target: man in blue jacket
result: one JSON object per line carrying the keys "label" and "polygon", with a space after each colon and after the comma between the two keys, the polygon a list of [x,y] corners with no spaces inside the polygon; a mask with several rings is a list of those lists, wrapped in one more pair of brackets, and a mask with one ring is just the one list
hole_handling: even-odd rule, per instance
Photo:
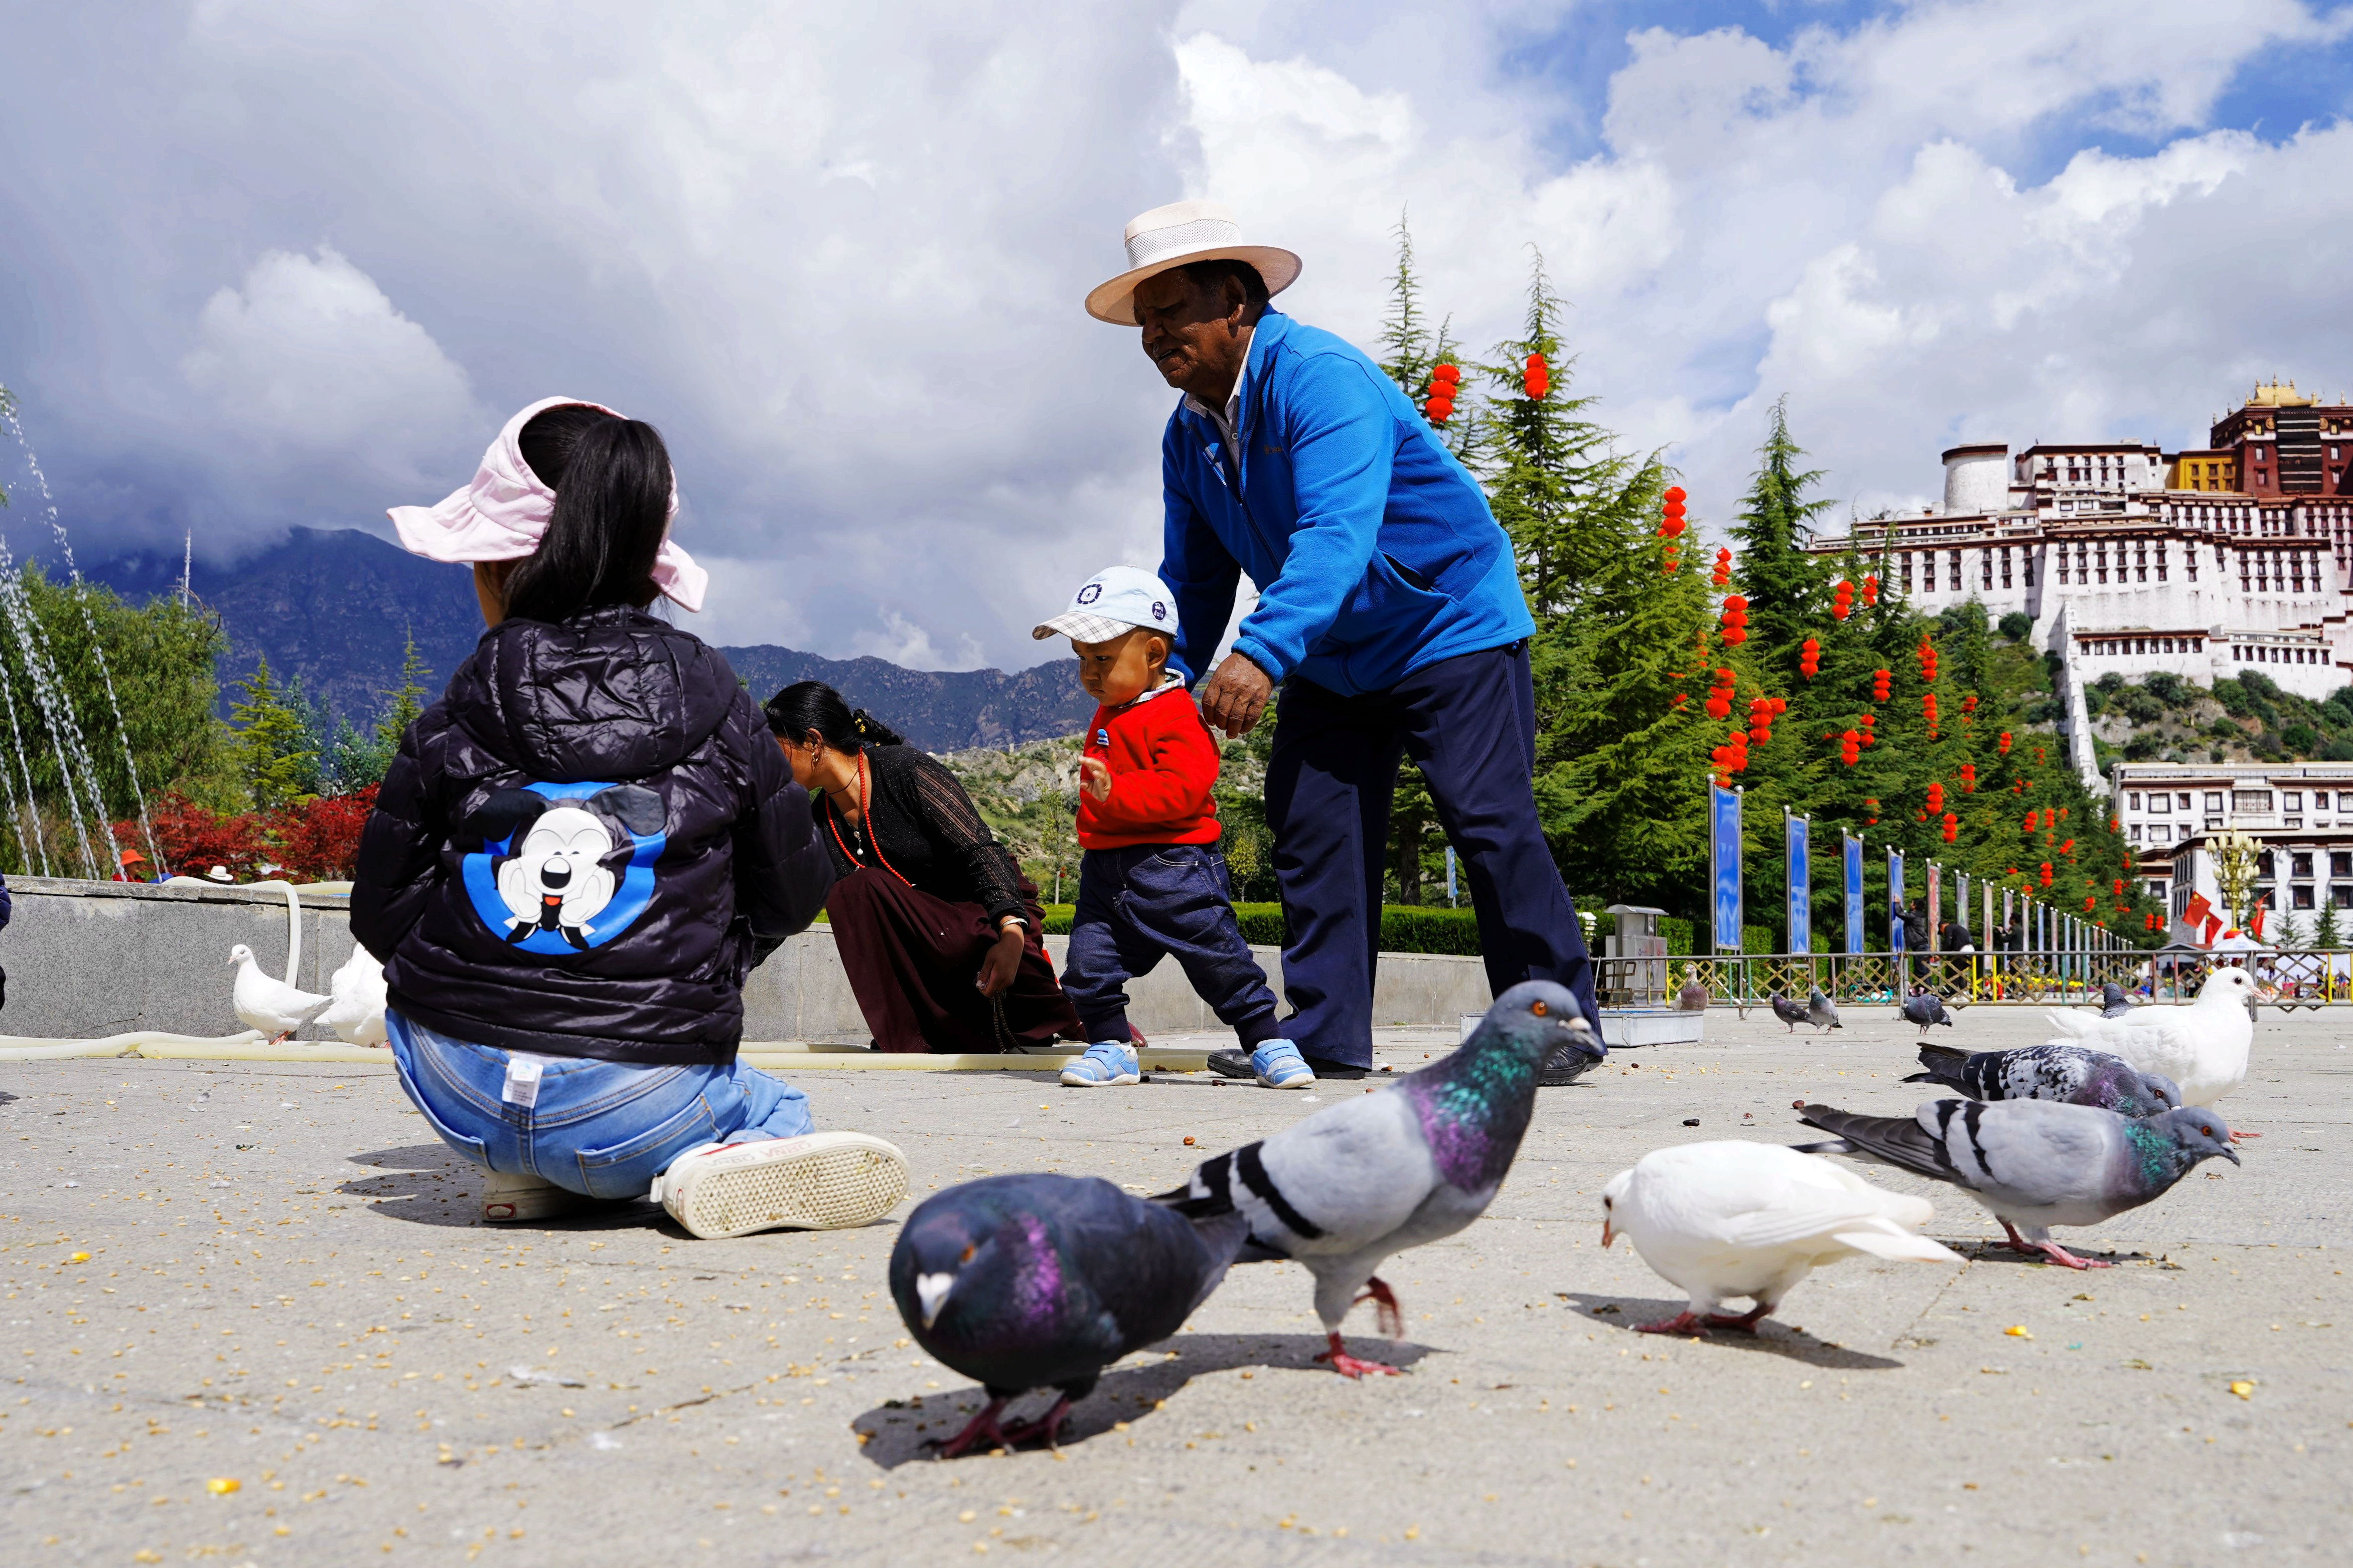
{"label": "man in blue jacket", "polygon": [[[1218,204],[1190,201],[1143,214],[1126,230],[1130,270],[1092,291],[1087,308],[1098,320],[1141,326],[1142,347],[1169,384],[1185,394],[1164,435],[1165,538],[1161,574],[1178,603],[1179,645],[1170,663],[1189,679],[1208,669],[1230,620],[1242,573],[1261,590],[1228,655],[1196,689],[1205,718],[1230,737],[1248,731],[1282,685],[1265,802],[1288,928],[1283,985],[1295,1014],[1285,1031],[1321,1076],[1357,1077],[1371,1065],[1372,1004],[1391,796],[1401,755],[1422,768],[1445,832],[1465,866],[1493,992],[1534,977],[1570,988],[1594,1026],[1590,1056],[1564,1047],[1546,1068],[1546,1082],[1567,1082],[1600,1054],[1589,961],[1576,914],[1540,827],[1532,791],[1535,733],[1527,640],[1534,633],[1511,548],[1479,485],[1379,366],[1353,344],[1272,310],[1267,300],[1298,276],[1299,258],[1275,247],[1244,245],[1231,212]],[[1245,1054],[1213,1055],[1211,1067],[1235,1077],[1251,1075]]]}

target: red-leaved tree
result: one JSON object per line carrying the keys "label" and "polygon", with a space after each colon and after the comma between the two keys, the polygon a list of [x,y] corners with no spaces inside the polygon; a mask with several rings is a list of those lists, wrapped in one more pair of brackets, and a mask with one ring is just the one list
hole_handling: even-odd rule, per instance
{"label": "red-leaved tree", "polygon": [[[315,798],[266,814],[221,814],[176,794],[167,795],[150,806],[155,836],[166,862],[161,872],[202,877],[216,866],[225,867],[238,882],[280,873],[295,881],[347,880],[353,871],[359,837],[376,798],[377,786],[373,784],[351,795]],[[143,842],[139,822],[132,818],[114,825],[114,837],[120,848],[139,848]]]}

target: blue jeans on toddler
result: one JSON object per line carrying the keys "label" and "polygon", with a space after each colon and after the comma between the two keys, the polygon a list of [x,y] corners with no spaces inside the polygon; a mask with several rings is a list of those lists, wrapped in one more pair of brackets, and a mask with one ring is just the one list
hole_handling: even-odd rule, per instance
{"label": "blue jeans on toddler", "polygon": [[814,1131],[804,1092],[737,1061],[723,1066],[651,1066],[585,1058],[545,1058],[533,1106],[505,1102],[509,1052],[449,1037],[388,1010],[386,1026],[401,1086],[438,1134],[463,1156],[497,1173],[536,1176],[569,1191],[599,1199],[639,1199],[677,1155],[705,1143],[794,1137]]}
{"label": "blue jeans on toddler", "polygon": [[1275,997],[1240,931],[1230,901],[1230,883],[1222,856],[1206,845],[1150,845],[1084,852],[1062,985],[1092,1041],[1128,1041],[1126,980],[1150,973],[1165,954],[1176,958],[1198,995],[1239,1035],[1245,1052],[1281,1036]]}

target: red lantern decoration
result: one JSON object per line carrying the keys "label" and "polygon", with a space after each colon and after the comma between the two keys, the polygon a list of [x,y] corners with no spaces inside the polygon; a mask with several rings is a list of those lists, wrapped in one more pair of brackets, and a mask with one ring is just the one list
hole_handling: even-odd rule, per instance
{"label": "red lantern decoration", "polygon": [[1944,798],[1943,788],[1940,783],[1932,782],[1926,787],[1926,810],[1931,815],[1941,813],[1944,805]]}
{"label": "red lantern decoration", "polygon": [[1880,584],[1875,574],[1866,574],[1862,584],[1864,603],[1868,605],[1875,605],[1878,598]]}
{"label": "red lantern decoration", "polygon": [[1868,813],[1865,819],[1866,825],[1876,825],[1879,819],[1876,814],[1880,804],[1877,799],[1866,796],[1864,804]]}
{"label": "red lantern decoration", "polygon": [[1852,614],[1854,590],[1852,581],[1841,579],[1834,587],[1832,613],[1835,619],[1842,621]]}
{"label": "red lantern decoration", "polygon": [[1443,426],[1450,420],[1454,410],[1461,373],[1459,366],[1450,363],[1441,363],[1432,369],[1428,395],[1423,405],[1425,414],[1434,425]]}
{"label": "red lantern decoration", "polygon": [[2007,755],[2011,747],[2012,740],[2010,732],[2003,731],[1999,734],[1998,752],[2001,754]]}
{"label": "red lantern decoration", "polygon": [[1543,400],[1548,392],[1548,368],[1541,353],[1531,353],[1526,359],[1524,369],[1524,385],[1527,397],[1532,400]]}
{"label": "red lantern decoration", "polygon": [[1973,794],[1977,784],[1976,770],[1973,763],[1963,763],[1958,770],[1964,794]]}
{"label": "red lantern decoration", "polygon": [[2052,864],[2045,860],[2039,865],[2039,886],[2046,889],[2051,887],[2052,877]]}
{"label": "red lantern decoration", "polygon": [[1809,637],[1801,644],[1799,666],[1801,676],[1808,679],[1815,679],[1819,672],[1820,647],[1818,639]]}
{"label": "red lantern decoration", "polygon": [[1883,702],[1889,700],[1892,672],[1884,668],[1880,668],[1873,671],[1873,700]]}
{"label": "red lantern decoration", "polygon": [[1852,767],[1859,762],[1860,749],[1860,738],[1856,731],[1851,729],[1844,731],[1840,737],[1841,761],[1844,766]]}
{"label": "red lantern decoration", "polygon": [[1875,744],[1875,715],[1867,713],[1860,717],[1859,723],[1862,732],[1862,745],[1868,747]]}
{"label": "red lantern decoration", "polygon": [[1732,552],[1728,547],[1719,549],[1716,556],[1712,582],[1714,586],[1720,588],[1729,585],[1731,579]]}
{"label": "red lantern decoration", "polygon": [[1958,819],[1956,814],[1947,813],[1942,819],[1941,836],[1943,842],[1949,844],[1956,842],[1957,837]]}

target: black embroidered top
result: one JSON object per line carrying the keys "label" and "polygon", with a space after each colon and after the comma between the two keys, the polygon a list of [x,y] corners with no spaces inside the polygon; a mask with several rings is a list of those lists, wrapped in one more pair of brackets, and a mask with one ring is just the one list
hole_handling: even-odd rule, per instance
{"label": "black embroidered top", "polygon": [[893,870],[916,889],[952,902],[977,903],[992,920],[1027,912],[1018,865],[982,819],[963,786],[947,768],[915,746],[867,746],[862,753],[868,763],[868,835],[839,815],[825,792],[815,792],[813,807],[818,832],[841,876],[861,866]]}

